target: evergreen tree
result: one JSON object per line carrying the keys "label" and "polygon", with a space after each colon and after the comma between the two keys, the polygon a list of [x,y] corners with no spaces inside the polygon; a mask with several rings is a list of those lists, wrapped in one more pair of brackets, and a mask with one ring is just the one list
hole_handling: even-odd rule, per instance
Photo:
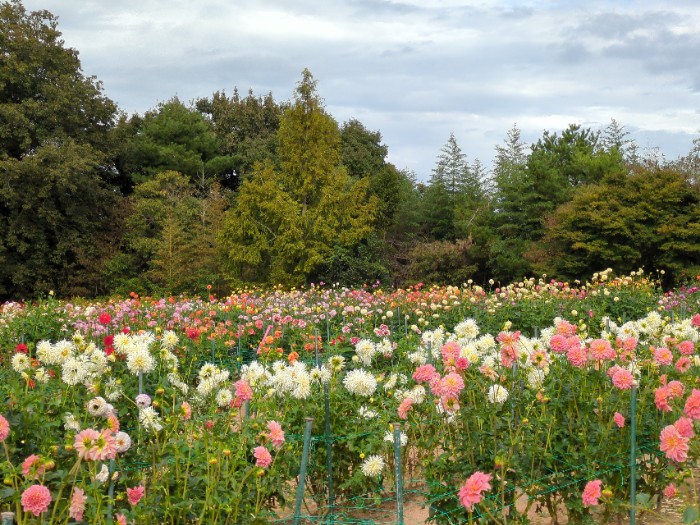
{"label": "evergreen tree", "polygon": [[235,87],[231,97],[222,92],[215,92],[211,98],[204,98],[196,101],[196,107],[209,121],[222,146],[223,153],[233,158],[233,178],[223,182],[227,188],[235,189],[243,178],[252,173],[255,164],[269,161],[274,164],[278,162],[277,151],[277,135],[280,119],[288,104],[276,102],[270,92],[265,97],[257,96],[250,89],[247,96],[242,98]]}
{"label": "evergreen tree", "polygon": [[227,214],[221,241],[226,250],[234,278],[275,283],[301,284],[330,258],[335,247],[352,247],[370,235],[377,208],[376,198],[368,198],[368,179],[354,181],[340,164],[340,136],[337,124],[326,112],[316,91],[316,82],[306,69],[296,90],[294,104],[283,114],[278,134],[280,169],[268,164],[256,166],[252,175],[242,183],[233,208]]}
{"label": "evergreen tree", "polygon": [[160,104],[157,109],[148,112],[142,117],[136,114],[127,122],[122,121],[119,125],[125,128],[121,133],[124,138],[117,160],[117,166],[123,176],[130,178],[133,184],[144,182],[160,172],[176,171],[194,179],[200,172],[215,178],[222,184],[227,184],[234,175],[234,158],[222,153],[219,140],[211,126],[197,110],[188,108],[177,99],[173,98],[167,102]]}

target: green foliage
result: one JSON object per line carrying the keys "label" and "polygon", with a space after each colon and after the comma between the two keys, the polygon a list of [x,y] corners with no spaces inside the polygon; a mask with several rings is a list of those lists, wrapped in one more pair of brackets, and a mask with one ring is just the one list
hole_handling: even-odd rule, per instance
{"label": "green foliage", "polygon": [[457,240],[453,242],[447,241],[439,241],[417,244],[410,254],[409,279],[415,282],[420,281],[433,284],[463,283],[473,277],[476,270],[476,266],[470,253],[472,245],[469,240]]}
{"label": "green foliage", "polygon": [[569,204],[562,206],[552,217],[545,240],[548,251],[547,267],[557,274],[573,279],[589,275],[602,266],[611,266],[625,273],[641,267],[649,270],[664,269],[671,280],[681,275],[685,268],[698,265],[700,261],[700,200],[697,192],[690,187],[683,175],[672,169],[639,168],[632,174],[619,173],[608,177],[600,183],[580,189]]}
{"label": "green foliage", "polygon": [[353,181],[340,165],[340,144],[337,124],[323,109],[310,73],[306,69],[296,92],[295,104],[285,112],[280,124],[279,141],[280,170],[268,164],[257,167],[252,176],[242,183],[233,208],[227,214],[221,239],[233,271],[234,278],[274,283],[301,284],[331,256],[335,247],[350,248],[368,236],[376,213],[376,198],[368,197],[368,179]]}
{"label": "green foliage", "polygon": [[120,269],[129,270],[121,275],[115,285],[122,288],[138,284],[137,290],[152,289],[175,293],[191,290],[201,290],[208,284],[215,284],[219,277],[219,261],[216,237],[223,214],[225,201],[219,186],[203,179],[204,191],[198,196],[185,175],[171,171],[159,173],[153,178],[136,186],[131,200],[133,209],[127,220],[128,232],[125,238],[127,250],[113,258],[108,270],[116,276],[120,275]]}
{"label": "green foliage", "polygon": [[8,157],[18,159],[49,141],[71,139],[79,143],[88,143],[102,150],[106,148],[106,132],[113,122],[116,105],[101,94],[101,86],[95,79],[82,74],[77,51],[64,47],[55,17],[47,11],[27,12],[19,0],[0,3],[0,54],[3,58],[0,70],[0,159]]}
{"label": "green foliage", "polygon": [[197,110],[186,107],[175,97],[167,102],[159,105],[157,109],[147,112],[143,118],[135,114],[128,122],[121,121],[120,125],[124,139],[117,157],[117,166],[123,176],[130,177],[135,184],[147,181],[159,172],[174,171],[187,175],[192,179],[201,174],[208,177],[214,177],[220,181],[226,181],[234,176],[234,158],[222,153],[219,140],[211,125]]}
{"label": "green foliage", "polygon": [[223,151],[233,159],[233,171],[236,177],[224,183],[227,188],[235,188],[242,179],[251,174],[256,163],[277,162],[277,134],[281,117],[288,104],[275,102],[271,92],[264,97],[255,96],[251,89],[243,99],[235,88],[233,94],[228,98],[224,92],[215,92],[211,98],[200,99],[196,103],[196,107],[210,122],[223,147]]}
{"label": "green foliage", "polygon": [[376,236],[371,236],[350,248],[336,246],[331,256],[320,267],[312,281],[316,282],[335,283],[345,286],[374,283],[378,281],[385,284],[392,282],[392,276],[386,265],[383,251],[384,245]]}
{"label": "green foliage", "polygon": [[98,177],[102,156],[89,146],[67,141],[50,143],[37,147],[33,153],[19,160],[11,158],[0,161],[0,170],[4,183],[0,192],[0,232],[2,243],[0,274],[0,295],[7,297],[25,297],[54,290],[61,295],[95,293],[77,284],[90,282],[85,273],[97,270],[94,263],[105,255],[106,245],[111,241],[101,235],[109,231],[111,217],[108,211],[115,202],[114,195]]}

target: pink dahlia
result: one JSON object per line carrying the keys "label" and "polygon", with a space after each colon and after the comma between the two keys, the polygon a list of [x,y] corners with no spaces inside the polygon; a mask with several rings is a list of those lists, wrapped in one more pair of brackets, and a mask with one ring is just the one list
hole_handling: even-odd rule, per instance
{"label": "pink dahlia", "polygon": [[272,462],[272,458],[270,453],[266,447],[262,446],[254,447],[253,454],[256,459],[256,466],[264,468],[268,467]]}
{"label": "pink dahlia", "polygon": [[682,436],[678,430],[674,425],[669,425],[662,430],[660,436],[660,450],[665,453],[668,458],[677,462],[684,462],[687,458],[689,447],[688,443],[689,438]]}
{"label": "pink dahlia", "polygon": [[686,400],[684,411],[687,416],[693,419],[700,419],[700,390],[694,388],[691,393]]}
{"label": "pink dahlia", "polygon": [[273,420],[267,423],[268,433],[267,437],[275,448],[280,448],[285,442],[285,434],[280,424]]}
{"label": "pink dahlia", "polygon": [[21,502],[24,512],[31,512],[37,517],[43,512],[47,511],[52,500],[51,494],[48,488],[42,485],[32,485],[23,492],[21,498]]}
{"label": "pink dahlia", "polygon": [[584,507],[593,506],[598,505],[598,500],[601,496],[601,492],[602,480],[594,480],[587,483],[582,494],[582,498]]}
{"label": "pink dahlia", "polygon": [[83,489],[75,487],[77,488],[74,488],[71,500],[71,504],[69,510],[69,514],[71,518],[78,522],[82,521],[84,512],[85,511],[87,498]]}
{"label": "pink dahlia", "polygon": [[1,415],[0,416],[0,442],[4,442],[6,440],[10,433],[10,427],[9,423],[5,417]]}
{"label": "pink dahlia", "polygon": [[145,493],[145,486],[141,485],[131,488],[126,487],[127,496],[129,503],[133,506],[137,505],[143,497]]}
{"label": "pink dahlia", "polygon": [[468,478],[460,489],[459,494],[459,499],[462,505],[468,510],[472,510],[473,505],[478,504],[482,498],[482,492],[492,489],[489,483],[492,478],[492,474],[487,474],[477,471]]}

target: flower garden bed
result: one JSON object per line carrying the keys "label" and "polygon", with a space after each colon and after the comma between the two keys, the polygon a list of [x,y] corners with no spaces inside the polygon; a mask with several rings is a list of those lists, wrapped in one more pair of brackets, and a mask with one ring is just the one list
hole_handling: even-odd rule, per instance
{"label": "flower garden bed", "polygon": [[[569,523],[594,523],[626,517],[631,509],[630,452],[635,439],[636,508],[653,509],[659,500],[683,500],[685,522],[697,521],[697,500],[685,492],[700,448],[695,434],[700,412],[699,314],[695,288],[661,294],[655,282],[639,273],[615,279],[604,271],[591,283],[573,285],[534,279],[489,291],[473,285],[385,292],[378,288],[351,290],[320,286],[301,291],[240,291],[225,298],[138,298],[89,304],[48,299],[33,305],[5,304],[0,317],[0,436],[3,452],[0,510],[15,512],[16,523],[222,523],[369,522],[374,508],[390,508],[397,498],[397,450],[408,501],[426,501],[427,520],[436,523],[528,523],[537,515],[564,516]],[[315,421],[304,457],[304,433],[307,417]],[[304,473],[303,502],[297,498],[297,482]],[[393,446],[397,421],[401,446]]]}

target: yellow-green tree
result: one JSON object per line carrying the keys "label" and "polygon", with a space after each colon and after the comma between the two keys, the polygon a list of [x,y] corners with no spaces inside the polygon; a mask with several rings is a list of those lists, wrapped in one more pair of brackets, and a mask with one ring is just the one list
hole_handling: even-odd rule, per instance
{"label": "yellow-green tree", "polygon": [[340,133],[336,121],[326,112],[316,91],[316,83],[309,71],[305,70],[295,92],[294,103],[283,114],[278,133],[280,166],[257,165],[250,176],[241,183],[234,207],[227,212],[221,237],[234,279],[294,285],[301,284],[332,254],[335,247],[351,247],[369,235],[377,210],[377,199],[368,195],[368,179],[352,179],[340,162]]}

